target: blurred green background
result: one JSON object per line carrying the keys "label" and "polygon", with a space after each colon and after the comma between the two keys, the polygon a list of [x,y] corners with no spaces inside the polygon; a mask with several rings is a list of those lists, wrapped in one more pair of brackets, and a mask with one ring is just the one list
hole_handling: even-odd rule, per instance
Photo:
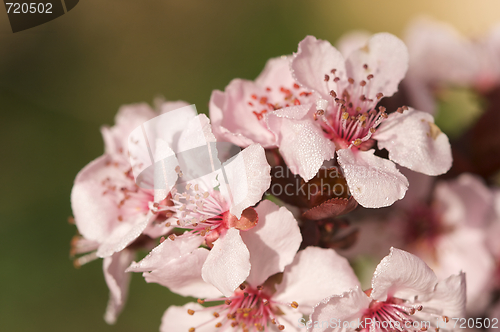
{"label": "blurred green background", "polygon": [[462,32],[473,33],[486,30],[500,15],[498,0],[479,1],[442,0],[438,1],[366,0],[290,1],[176,1],[82,0],[71,12],[44,25],[13,34],[4,11],[0,8],[0,186],[0,331],[157,331],[164,311],[169,305],[182,303],[182,298],[155,284],[146,284],[140,275],[134,276],[127,306],[115,327],[106,325],[103,320],[108,294],[102,273],[102,261],[95,261],[76,271],[69,257],[69,243],[77,228],[66,221],[71,214],[69,197],[74,177],[80,169],[104,151],[99,129],[102,124],[112,125],[114,116],[120,105],[143,101],[150,102],[159,95],[171,100],[185,100],[196,105],[199,112],[205,112],[212,89],[222,89],[235,77],[253,79],[258,75],[268,58],[296,51],[298,42],[308,34],[333,42],[344,33],[354,29],[365,29],[373,32],[388,31],[400,35],[411,18],[419,14],[426,14],[455,24]]}

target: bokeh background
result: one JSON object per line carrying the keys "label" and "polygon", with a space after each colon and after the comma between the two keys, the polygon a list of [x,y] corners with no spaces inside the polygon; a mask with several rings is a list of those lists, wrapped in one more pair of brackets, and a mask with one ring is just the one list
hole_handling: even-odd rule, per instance
{"label": "bokeh background", "polygon": [[162,96],[170,100],[185,100],[196,105],[199,112],[206,112],[210,94],[213,89],[224,89],[231,79],[238,77],[252,79],[258,75],[268,58],[296,51],[298,42],[308,34],[334,42],[343,34],[356,28],[373,32],[388,31],[400,36],[411,19],[422,14],[451,23],[464,33],[469,35],[483,32],[500,19],[500,2],[496,0],[348,0],[296,1],[284,0],[222,1],[82,0],[71,12],[46,24],[15,34],[10,29],[6,12],[0,9],[0,309],[0,331],[157,331],[163,311],[171,304],[181,304],[183,300],[157,284],[146,284],[139,274],[133,277],[128,304],[116,325],[108,327],[103,320],[108,294],[102,273],[102,261],[95,261],[77,270],[69,257],[70,241],[77,229],[66,221],[71,214],[69,197],[74,177],[80,169],[104,151],[99,129],[104,124],[112,125],[114,116],[120,105],[138,102],[152,102],[155,97]]}

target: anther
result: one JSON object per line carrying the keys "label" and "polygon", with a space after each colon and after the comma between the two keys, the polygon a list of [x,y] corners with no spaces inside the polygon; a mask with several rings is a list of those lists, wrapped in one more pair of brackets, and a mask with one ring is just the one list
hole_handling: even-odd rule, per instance
{"label": "anther", "polygon": [[398,107],[396,111],[399,113],[403,113],[403,111],[404,111],[402,107]]}
{"label": "anther", "polygon": [[334,90],[330,90],[330,94],[333,98],[337,97],[337,95],[335,91]]}
{"label": "anther", "polygon": [[449,321],[449,317],[445,316],[442,317],[444,322],[448,323]]}
{"label": "anther", "polygon": [[220,328],[222,325],[221,321],[220,323],[219,321],[215,326],[216,328]]}
{"label": "anther", "polygon": [[283,330],[286,328],[282,325],[279,325],[278,328],[281,332]]}
{"label": "anther", "polygon": [[216,319],[217,318],[220,316],[218,312],[214,312],[213,315]]}
{"label": "anther", "polygon": [[368,65],[366,64],[364,64],[363,67],[365,70],[368,69]]}
{"label": "anther", "polygon": [[231,300],[227,299],[226,298],[225,303],[227,305],[229,305],[233,302]]}
{"label": "anther", "polygon": [[366,87],[366,81],[362,80],[360,83],[360,86],[364,87],[365,85]]}
{"label": "anther", "polygon": [[189,315],[194,315],[195,311],[191,309],[188,309],[187,311]]}
{"label": "anther", "polygon": [[370,80],[374,78],[375,77],[371,74],[367,76],[367,79]]}
{"label": "anther", "polygon": [[262,284],[261,286],[260,284],[258,287],[257,285],[257,290],[261,291],[263,288]]}
{"label": "anther", "polygon": [[329,81],[330,78],[328,74],[327,76],[325,73],[324,80],[325,82]]}
{"label": "anther", "polygon": [[337,73],[336,72],[336,69],[332,69],[331,72],[333,74]]}
{"label": "anther", "polygon": [[343,112],[342,114],[342,118],[343,120],[347,120],[349,117],[349,113],[347,112]]}
{"label": "anther", "polygon": [[294,301],[291,303],[291,307],[295,309],[297,309],[299,305],[298,304],[296,301]]}
{"label": "anther", "polygon": [[354,79],[352,78],[348,78],[348,82],[351,84],[354,84]]}
{"label": "anther", "polygon": [[195,328],[193,327],[192,326],[189,330],[189,332],[195,332]]}
{"label": "anther", "polygon": [[383,97],[383,93],[380,92],[376,94],[377,99],[381,99]]}
{"label": "anther", "polygon": [[204,304],[205,302],[205,301],[201,299],[197,299],[197,302],[200,304]]}
{"label": "anther", "polygon": [[191,186],[191,183],[188,183],[186,186],[186,190],[190,190]]}
{"label": "anther", "polygon": [[238,287],[242,290],[243,290],[247,287],[243,284],[242,284]]}
{"label": "anther", "polygon": [[339,77],[335,77],[333,81],[336,82],[337,82],[341,79]]}
{"label": "anther", "polygon": [[168,238],[172,241],[176,240],[175,239],[175,235],[173,234],[169,235]]}
{"label": "anther", "polygon": [[361,145],[362,141],[362,140],[358,138],[354,140],[353,144],[356,146],[357,146]]}
{"label": "anther", "polygon": [[165,237],[163,236],[161,236],[160,241],[160,243],[163,243],[165,241]]}

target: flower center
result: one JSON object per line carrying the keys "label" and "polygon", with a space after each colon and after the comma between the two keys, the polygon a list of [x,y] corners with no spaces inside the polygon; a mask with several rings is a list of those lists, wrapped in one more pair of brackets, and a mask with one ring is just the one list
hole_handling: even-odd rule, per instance
{"label": "flower center", "polygon": [[[279,323],[278,317],[284,313],[276,306],[283,303],[278,303],[272,300],[271,296],[265,293],[261,285],[255,288],[242,285],[231,297],[224,299],[219,298],[213,299],[197,300],[201,304],[208,302],[219,302],[223,299],[224,303],[202,309],[201,311],[212,311],[214,318],[196,327],[189,328],[189,332],[195,332],[198,327],[211,323],[218,328],[232,327],[234,331],[252,332],[261,331],[267,331],[268,324],[273,324],[277,326],[278,330],[284,330],[285,327]],[[288,305],[294,308],[298,307],[297,302],[293,302]],[[189,309],[188,312],[191,316],[195,314],[194,310]]]}
{"label": "flower center", "polygon": [[[380,123],[388,117],[385,108],[381,106],[376,108],[377,103],[384,95],[380,92],[375,94],[376,98],[372,99],[366,96],[373,95],[371,82],[375,75],[371,74],[366,76],[366,80],[362,80],[358,82],[351,78],[346,81],[336,76],[337,69],[333,69],[328,73],[323,74],[326,87],[330,94],[330,100],[319,100],[316,107],[317,111],[313,115],[315,121],[321,119],[321,128],[325,131],[325,135],[335,143],[338,149],[342,149],[354,146],[360,149],[365,150],[369,149],[373,144],[371,137]],[[397,112],[402,112],[408,107],[400,107]],[[368,67],[365,63],[362,68],[368,73]]]}
{"label": "flower center", "polygon": [[[155,212],[169,211],[173,212],[173,216],[179,228],[187,229],[186,235],[196,235],[204,237],[206,244],[210,247],[220,236],[225,234],[228,229],[233,227],[242,230],[247,230],[252,228],[256,225],[258,218],[256,211],[252,208],[245,209],[239,219],[230,213],[230,205],[220,192],[216,190],[205,191],[201,190],[198,184],[188,183],[185,188],[186,192],[180,193],[174,188],[171,192],[169,204],[161,204],[155,203],[153,206]],[[167,226],[172,225],[167,222]]]}

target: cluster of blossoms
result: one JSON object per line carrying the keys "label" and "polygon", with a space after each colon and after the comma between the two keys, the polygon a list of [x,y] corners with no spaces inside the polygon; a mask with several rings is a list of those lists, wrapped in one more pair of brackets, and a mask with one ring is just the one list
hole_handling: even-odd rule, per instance
{"label": "cluster of blossoms", "polygon": [[[213,91],[209,105],[210,119],[185,102],[162,102],[155,111],[143,103],[120,108],[113,127],[102,129],[106,153],[89,164],[78,174],[70,197],[77,231],[71,250],[76,267],[102,257],[105,280],[111,293],[104,320],[114,323],[125,305],[131,273],[140,271],[147,282],[157,283],[180,295],[198,298],[197,302],[167,308],[159,331],[201,332],[218,331],[414,331],[458,329],[456,318],[494,316],[500,304],[495,304],[500,287],[500,192],[491,183],[497,164],[481,167],[481,155],[459,150],[433,121],[435,87],[446,88],[455,77],[446,77],[446,72],[425,70],[425,46],[434,49],[434,38],[457,44],[444,32],[429,39],[414,32],[409,40],[410,53],[403,42],[389,33],[347,35],[337,48],[310,35],[300,42],[294,54],[270,59],[256,81],[233,79],[224,91]],[[482,66],[469,67],[463,62],[458,69],[478,74],[468,82],[470,89],[494,91],[500,78]],[[367,256],[379,261],[370,284],[365,290],[350,265]],[[405,94],[395,94],[408,71],[408,77],[403,82]],[[493,52],[500,49],[485,43],[482,47]],[[478,138],[465,135],[473,148]],[[475,57],[483,53],[468,45]],[[452,155],[461,159],[452,166]],[[478,158],[466,163],[469,156]]]}

